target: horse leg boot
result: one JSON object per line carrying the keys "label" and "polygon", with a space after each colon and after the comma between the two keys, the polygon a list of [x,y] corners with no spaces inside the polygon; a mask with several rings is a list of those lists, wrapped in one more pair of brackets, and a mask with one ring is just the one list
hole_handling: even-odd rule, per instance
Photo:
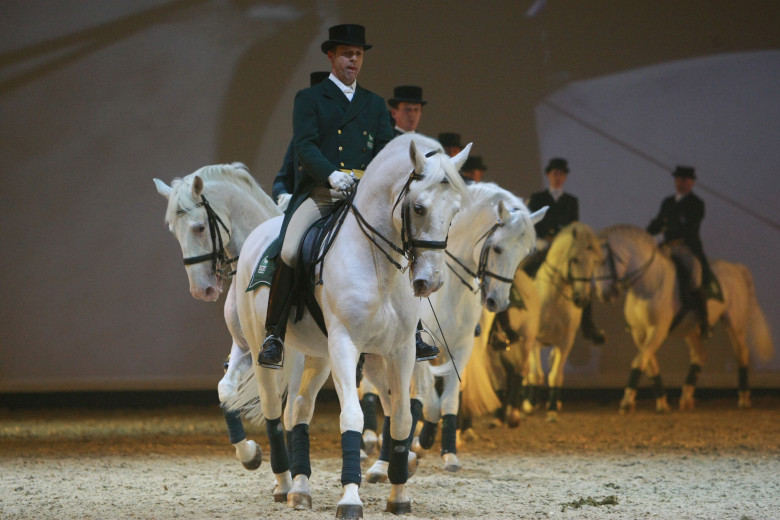
{"label": "horse leg boot", "polygon": [[421,321],[418,321],[416,335],[416,361],[422,361],[431,360],[438,357],[439,351],[438,347],[429,344],[424,341],[421,336],[421,332],[423,329]]}
{"label": "horse leg boot", "polygon": [[221,407],[228,431],[229,440],[236,450],[236,455],[244,467],[248,470],[255,470],[259,468],[262,462],[262,450],[260,446],[252,440],[248,440],[243,425],[240,412],[227,410],[223,404]]}
{"label": "horse leg boot", "polygon": [[266,330],[267,336],[258,355],[257,364],[266,368],[282,369],[284,347],[283,343],[290,306],[294,284],[294,274],[295,270],[280,259],[278,259],[275,273],[271,285],[266,318]]}
{"label": "horse leg boot", "polygon": [[592,343],[596,345],[601,345],[605,343],[606,339],[603,329],[598,328],[593,321],[592,310],[592,303],[589,301],[583,309],[581,320],[580,328],[584,337]]}

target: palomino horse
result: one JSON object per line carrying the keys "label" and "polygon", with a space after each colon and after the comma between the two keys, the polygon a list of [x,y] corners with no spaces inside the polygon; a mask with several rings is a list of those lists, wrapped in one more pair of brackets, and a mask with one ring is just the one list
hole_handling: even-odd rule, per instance
{"label": "palomino horse", "polygon": [[[541,355],[542,344],[551,346],[548,380],[549,392],[547,408],[547,421],[555,421],[560,404],[560,397],[564,376],[563,369],[574,342],[581,318],[583,308],[590,299],[591,279],[598,266],[603,262],[603,254],[596,235],[590,227],[580,222],[573,222],[564,228],[555,236],[544,261],[531,285],[525,273],[515,273],[515,288],[523,297],[524,309],[510,314],[510,323],[518,338],[513,344],[508,345],[504,361],[505,373],[513,370],[517,374],[527,375],[524,382],[529,393],[523,403],[525,413],[531,413],[536,405],[535,400],[543,383],[544,377]],[[485,377],[478,374],[490,373],[484,366],[490,364],[486,343],[487,338],[483,337],[479,349],[480,355],[473,360],[464,386],[463,401],[464,410],[473,415],[486,411]],[[473,391],[476,386],[482,387],[481,396]],[[492,388],[499,382],[494,380]],[[512,365],[507,371],[508,362]]]}
{"label": "palomino horse", "polygon": [[[324,258],[315,292],[328,333],[327,340],[308,311],[299,322],[289,323],[286,345],[307,354],[307,363],[331,364],[333,380],[341,404],[340,425],[342,437],[342,495],[335,514],[340,518],[362,518],[363,505],[358,492],[361,481],[360,444],[363,418],[359,403],[355,374],[360,354],[365,353],[364,374],[376,384],[381,394],[390,394],[391,430],[391,454],[388,471],[392,486],[386,509],[397,514],[412,510],[406,489],[408,452],[406,442],[411,426],[409,403],[410,380],[415,361],[415,327],[420,315],[421,299],[442,287],[447,232],[467,192],[458,171],[468,154],[470,146],[453,159],[446,156],[438,142],[420,135],[406,135],[395,138],[372,160],[360,182],[343,223]],[[293,405],[293,488],[288,496],[309,496],[308,424],[314,402],[297,396]],[[255,363],[264,338],[268,289],[263,286],[248,292],[237,293],[238,315]],[[236,284],[247,287],[258,260],[280,231],[277,219],[261,224],[246,240],[238,265]],[[263,416],[281,416],[281,394],[264,387],[262,373],[270,371],[255,365]],[[301,387],[322,385],[324,380],[311,381],[304,375]]]}
{"label": "palomino horse", "polygon": [[[641,228],[628,225],[616,225],[604,229],[600,234],[607,260],[596,276],[595,292],[599,298],[606,300],[613,299],[626,291],[624,313],[638,352],[631,365],[631,376],[620,405],[621,412],[635,409],[636,390],[642,370],[653,380],[657,412],[668,411],[656,355],[657,350],[670,334],[683,336],[690,349],[691,365],[681,396],[680,409],[693,408],[695,384],[705,358],[695,311],[683,308],[680,289],[674,264],[657,246],[655,240]],[[749,345],[753,346],[761,359],[768,360],[773,354],[772,340],[764,315],[757,302],[751,272],[743,265],[718,260],[711,262],[712,270],[721,285],[723,301],[707,300],[710,326],[720,320],[724,322],[733,346],[738,365],[738,407],[750,407],[750,393],[748,385]]]}
{"label": "palomino horse", "polygon": [[440,397],[431,384],[423,385],[427,392],[419,397],[423,404],[424,423],[419,442],[423,448],[430,448],[434,439],[436,426],[442,418],[441,445],[444,470],[457,471],[462,467],[456,453],[456,418],[459,406],[460,378],[458,372],[465,368],[473,350],[475,328],[479,321],[483,305],[488,311],[497,312],[506,309],[509,304],[512,278],[518,264],[533,250],[536,239],[534,224],[543,218],[547,208],[531,214],[520,198],[492,183],[476,183],[469,186],[471,202],[461,210],[453,221],[448,249],[446,282],[442,289],[430,297],[430,305],[423,310],[423,323],[443,348],[440,364],[429,366],[433,375],[442,378],[442,392]]}
{"label": "palomino horse", "polygon": [[[232,277],[232,265],[238,258],[246,238],[257,225],[282,213],[257,183],[243,163],[204,166],[181,179],[174,179],[171,187],[159,179],[154,179],[158,192],[167,199],[166,222],[171,232],[178,240],[182,250],[192,296],[205,301],[216,301],[223,290],[223,281]],[[217,384],[231,443],[235,446],[237,457],[247,469],[256,469],[261,465],[262,453],[260,448],[253,440],[247,440],[239,414],[225,409],[223,404],[235,393],[244,374],[251,371],[249,348],[241,331],[235,304],[235,284],[231,284],[226,297],[224,309],[225,320],[233,340],[224,378]]]}

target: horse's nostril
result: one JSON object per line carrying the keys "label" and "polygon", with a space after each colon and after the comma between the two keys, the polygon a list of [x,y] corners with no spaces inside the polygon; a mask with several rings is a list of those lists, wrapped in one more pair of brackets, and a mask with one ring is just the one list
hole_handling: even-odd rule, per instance
{"label": "horse's nostril", "polygon": [[419,279],[413,282],[413,288],[415,295],[425,294],[428,288],[428,284],[425,280]]}

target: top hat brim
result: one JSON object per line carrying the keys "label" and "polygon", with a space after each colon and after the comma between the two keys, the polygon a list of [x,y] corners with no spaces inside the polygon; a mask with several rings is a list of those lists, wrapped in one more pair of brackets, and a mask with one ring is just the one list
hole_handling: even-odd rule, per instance
{"label": "top hat brim", "polygon": [[428,102],[423,100],[418,99],[402,98],[390,98],[388,101],[391,105],[400,103],[401,102],[405,102],[419,104],[424,105]]}
{"label": "top hat brim", "polygon": [[363,47],[364,51],[369,50],[373,46],[370,44],[364,44],[357,42],[352,41],[336,40],[327,40],[321,44],[321,49],[323,53],[327,54],[327,52],[331,50],[338,45],[345,45],[356,46]]}

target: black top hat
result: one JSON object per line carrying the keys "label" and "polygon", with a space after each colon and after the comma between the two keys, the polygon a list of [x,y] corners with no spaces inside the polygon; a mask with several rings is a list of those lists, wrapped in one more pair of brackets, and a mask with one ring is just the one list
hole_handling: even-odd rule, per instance
{"label": "black top hat", "polygon": [[462,149],[461,138],[460,134],[454,133],[440,133],[438,136],[438,140],[443,147],[447,147],[454,146]]}
{"label": "black top hat", "polygon": [[678,177],[685,178],[696,179],[695,171],[693,167],[687,166],[680,166],[678,165],[672,173],[673,177]]}
{"label": "black top hat", "polygon": [[329,39],[321,44],[321,48],[322,52],[327,54],[327,52],[339,44],[360,46],[365,50],[371,49],[372,45],[365,43],[365,29],[362,25],[352,24],[344,24],[329,27]]}
{"label": "black top hat", "polygon": [[487,166],[483,164],[481,156],[469,156],[464,163],[461,169],[462,171],[481,170],[486,170]]}
{"label": "black top hat", "polygon": [[567,173],[569,172],[568,164],[566,159],[560,158],[552,158],[545,169],[545,173],[549,173],[552,170],[561,170]]}
{"label": "black top hat", "polygon": [[422,88],[418,86],[413,86],[407,85],[405,86],[399,86],[395,87],[393,97],[388,100],[388,103],[391,107],[396,108],[400,102],[416,103],[419,104],[424,105],[428,102],[422,99]]}
{"label": "black top hat", "polygon": [[318,71],[310,73],[310,86],[314,86],[320,83],[329,77],[330,73],[329,71]]}

